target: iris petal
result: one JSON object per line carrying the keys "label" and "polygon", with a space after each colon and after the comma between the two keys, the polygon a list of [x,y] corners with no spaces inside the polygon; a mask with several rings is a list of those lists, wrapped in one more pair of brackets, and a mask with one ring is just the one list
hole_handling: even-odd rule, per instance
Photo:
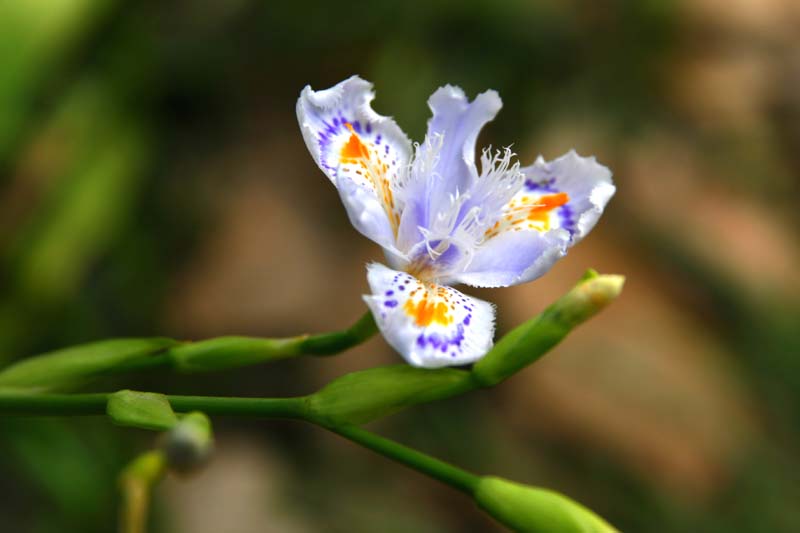
{"label": "iris petal", "polygon": [[391,269],[379,264],[371,264],[368,268],[368,280],[372,294],[364,297],[374,316],[379,328],[389,344],[399,352],[411,365],[429,368],[467,364],[477,360],[487,353],[493,344],[494,324],[494,307],[487,302],[465,295],[454,289],[432,283],[424,283],[409,274]]}
{"label": "iris petal", "polygon": [[402,243],[417,243],[423,238],[418,228],[434,229],[438,215],[450,210],[455,196],[462,196],[474,186],[478,176],[475,160],[475,147],[478,135],[484,126],[496,116],[503,104],[497,92],[491,90],[479,94],[471,103],[461,88],[448,85],[440,88],[431,95],[428,104],[432,112],[424,142],[418,146],[407,188],[407,208],[402,216],[400,239]]}
{"label": "iris petal", "polygon": [[595,225],[615,190],[611,177],[611,172],[592,157],[586,158],[572,151],[553,161],[547,163],[540,157],[532,166],[518,169],[526,179],[519,190],[494,218],[494,223],[485,230],[483,240],[477,244],[471,262],[459,272],[451,273],[448,280],[483,287],[511,286],[536,279],[548,271],[555,261],[564,256],[568,248],[582,239]]}
{"label": "iris petal", "polygon": [[[323,171],[339,189],[342,196],[353,193],[355,198],[343,198],[356,228],[369,238],[384,246],[388,246],[387,238],[395,239],[403,206],[400,186],[407,172],[411,151],[410,142],[394,121],[373,111],[370,104],[374,97],[372,84],[358,77],[354,76],[327,90],[315,91],[308,87],[304,88],[297,104],[297,114],[305,142],[315,161]],[[369,223],[355,223],[362,218],[357,212],[362,209],[368,212]],[[385,229],[387,224],[391,231],[388,237]]]}
{"label": "iris petal", "polygon": [[580,241],[596,224],[608,202],[616,190],[611,179],[612,173],[608,168],[598,163],[594,157],[582,157],[573,150],[549,163],[540,156],[532,166],[520,168],[526,179],[521,195],[529,194],[550,195],[562,193],[569,197],[569,201],[557,215],[561,218],[559,225],[571,232],[571,245]]}

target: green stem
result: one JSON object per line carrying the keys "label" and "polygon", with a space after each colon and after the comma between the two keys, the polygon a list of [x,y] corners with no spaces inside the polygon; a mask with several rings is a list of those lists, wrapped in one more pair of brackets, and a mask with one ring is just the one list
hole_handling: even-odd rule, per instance
{"label": "green stem", "polygon": [[0,416],[66,416],[103,415],[106,411],[106,405],[109,395],[104,393],[82,394],[39,394],[8,392],[2,392],[0,396]]}
{"label": "green stem", "polygon": [[201,411],[209,415],[248,416],[274,418],[306,419],[306,397],[271,398],[217,397],[193,396],[183,396],[169,395],[167,397],[172,407],[177,411],[183,412],[190,411]]}
{"label": "green stem", "polygon": [[480,480],[480,477],[457,467],[386,438],[377,435],[357,426],[346,425],[342,426],[323,426],[329,430],[347,439],[386,457],[429,476],[472,496]]}
{"label": "green stem", "polygon": [[349,328],[338,332],[325,333],[306,337],[302,342],[299,349],[304,353],[312,355],[323,356],[336,354],[359,344],[367,340],[377,333],[378,329],[371,312],[367,311],[358,321]]}
{"label": "green stem", "polygon": [[[305,397],[281,398],[208,397],[200,396],[166,396],[175,411],[201,411],[209,414],[303,419],[307,410]],[[10,392],[2,392],[0,396],[0,416],[70,416],[105,415],[108,400],[111,395],[107,393],[79,394],[37,394]]]}
{"label": "green stem", "polygon": [[[478,476],[400,444],[353,425],[336,425],[316,420],[308,410],[306,397],[275,398],[215,397],[170,395],[166,396],[173,409],[180,412],[199,411],[213,415],[248,416],[305,420],[338,434],[366,448],[432,477],[468,494],[472,494],[479,480]],[[7,392],[0,394],[0,416],[62,416],[105,415],[107,402],[111,394],[106,393],[84,394],[35,394]]]}

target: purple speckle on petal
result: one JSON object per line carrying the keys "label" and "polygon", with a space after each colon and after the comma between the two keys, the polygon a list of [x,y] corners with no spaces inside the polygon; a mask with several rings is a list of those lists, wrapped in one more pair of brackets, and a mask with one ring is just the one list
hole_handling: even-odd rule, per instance
{"label": "purple speckle on petal", "polygon": [[383,303],[386,307],[393,308],[397,306],[398,304],[397,300],[387,300]]}
{"label": "purple speckle on petal", "polygon": [[386,296],[392,296],[394,293],[394,291],[392,290],[387,290],[385,293]]}

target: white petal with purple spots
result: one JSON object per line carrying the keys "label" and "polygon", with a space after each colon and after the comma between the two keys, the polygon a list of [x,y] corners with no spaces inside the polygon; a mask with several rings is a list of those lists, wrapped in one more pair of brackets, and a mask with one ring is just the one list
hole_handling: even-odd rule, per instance
{"label": "white petal with purple spots", "polygon": [[374,316],[380,330],[386,339],[411,365],[432,368],[472,363],[484,355],[492,347],[494,330],[494,307],[487,302],[465,295],[454,289],[432,283],[425,283],[404,272],[393,270],[383,265],[375,263],[368,266],[368,280],[372,294],[363,296]]}
{"label": "white petal with purple spots", "polygon": [[539,194],[549,194],[566,193],[570,200],[559,210],[560,226],[568,230],[571,235],[570,246],[576,244],[595,226],[608,202],[616,190],[611,178],[612,174],[608,168],[598,163],[594,157],[582,157],[573,150],[553,161],[547,162],[540,156],[532,166],[520,168],[525,177],[524,193]]}

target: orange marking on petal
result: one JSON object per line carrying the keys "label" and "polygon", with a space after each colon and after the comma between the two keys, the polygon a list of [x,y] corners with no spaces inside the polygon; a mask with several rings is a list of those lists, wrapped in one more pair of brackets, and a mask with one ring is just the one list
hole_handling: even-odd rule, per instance
{"label": "orange marking on petal", "polygon": [[449,308],[445,302],[429,302],[427,298],[423,298],[416,303],[409,299],[404,305],[404,311],[410,316],[414,318],[416,325],[424,327],[434,323],[444,325],[448,325],[453,322],[453,318],[448,312]]}
{"label": "orange marking on petal", "polygon": [[[549,229],[550,225],[550,212],[555,209],[564,205],[569,201],[569,197],[567,193],[561,192],[556,194],[544,195],[537,199],[535,204],[530,209],[526,219],[542,225],[543,230]],[[532,224],[530,227],[533,228]]]}
{"label": "orange marking on petal", "polygon": [[368,160],[370,156],[368,148],[363,143],[355,132],[350,124],[345,124],[351,133],[349,138],[341,150],[340,155],[343,160],[357,161],[361,160],[362,165],[364,158]]}

